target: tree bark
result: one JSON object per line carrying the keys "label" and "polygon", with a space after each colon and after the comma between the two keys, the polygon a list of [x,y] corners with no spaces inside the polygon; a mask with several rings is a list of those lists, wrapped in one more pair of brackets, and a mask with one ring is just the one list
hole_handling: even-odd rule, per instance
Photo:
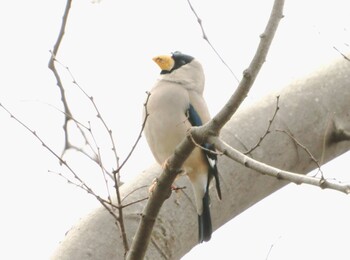
{"label": "tree bark", "polygon": [[[349,150],[350,146],[349,139],[339,134],[350,130],[350,62],[342,58],[322,68],[305,78],[296,81],[277,93],[271,94],[250,107],[239,110],[221,132],[220,137],[233,147],[243,152],[254,146],[265,132],[276,107],[276,96],[280,95],[279,110],[273,122],[269,133],[251,154],[253,158],[284,170],[305,174],[316,168],[317,164],[311,159],[309,154],[297,144],[290,136],[278,130],[286,130],[308,149],[321,165]],[[197,216],[191,187],[186,178],[180,177],[176,182],[178,186],[189,187],[174,194],[164,203],[153,230],[152,238],[145,259],[179,259],[197,244]],[[214,230],[218,228],[248,208],[288,183],[274,178],[262,175],[222,156],[219,159],[219,167],[223,196],[223,200],[219,202],[215,194],[215,187],[211,187],[211,210]],[[98,208],[79,222],[70,230],[51,258],[56,260],[84,259],[123,259],[125,253],[118,229],[112,216],[103,208]],[[162,172],[158,165],[154,165],[129,183],[124,184],[121,188],[122,197],[128,196],[123,202],[126,204],[148,196],[148,188],[136,189],[145,185],[149,186],[154,178]],[[145,202],[141,202],[125,208],[124,213],[127,234],[130,242],[135,233]]]}

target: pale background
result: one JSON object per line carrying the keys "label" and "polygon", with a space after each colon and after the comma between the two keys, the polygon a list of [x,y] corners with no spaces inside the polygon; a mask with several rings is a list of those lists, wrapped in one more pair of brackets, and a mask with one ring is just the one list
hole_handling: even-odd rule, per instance
{"label": "pale background", "polygon": [[[73,3],[67,30],[58,57],[61,62],[70,68],[76,80],[95,100],[115,137],[119,157],[124,158],[135,139],[140,128],[142,107],[146,91],[151,87],[160,71],[151,60],[153,56],[179,50],[197,57],[204,66],[207,80],[205,96],[212,115],[217,112],[237,85],[235,81],[202,38],[200,29],[185,0],[120,1],[104,0],[99,4],[78,0]],[[0,109],[0,209],[0,259],[48,259],[67,230],[83,216],[99,205],[93,197],[67,183],[56,174],[47,171],[68,172],[26,131]],[[313,187],[289,185],[251,208],[214,233],[211,241],[196,247],[182,259],[265,259],[271,246],[274,245],[268,259],[349,259],[350,210],[349,197],[334,191],[323,191]],[[62,108],[54,76],[46,66],[60,27],[65,1],[23,1],[1,1],[0,6],[0,102],[40,135],[59,154],[63,149],[63,115],[53,107]],[[349,1],[310,1],[294,0],[286,2],[284,15],[266,62],[245,104],[256,101],[265,94],[281,87],[339,56],[332,46],[350,53]],[[272,1],[200,1],[192,2],[201,17],[209,38],[239,78],[249,63],[271,10]],[[73,84],[68,72],[58,64],[74,115],[82,122],[91,121],[107,167],[114,167],[108,140],[89,102]],[[96,165],[72,151],[65,157],[82,177],[101,194],[105,191],[100,171]],[[154,162],[144,138],[121,174],[123,181],[129,180]],[[349,181],[348,168],[350,157],[348,152],[322,168],[326,177]],[[77,144],[82,142],[75,138]]]}

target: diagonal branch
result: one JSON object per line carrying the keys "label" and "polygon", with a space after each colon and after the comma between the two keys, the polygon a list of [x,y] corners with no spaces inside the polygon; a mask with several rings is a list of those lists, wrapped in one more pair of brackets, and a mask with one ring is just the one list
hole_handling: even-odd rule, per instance
{"label": "diagonal branch", "polygon": [[147,104],[150,96],[150,92],[146,92],[147,97],[145,103],[144,102],[145,113],[145,117],[142,123],[142,125],[137,138],[136,139],[131,149],[128,154],[124,160],[119,166],[116,170],[113,171],[113,174],[118,174],[119,177],[120,173],[120,172],[122,168],[127,162],[131,156],[140,140],[142,136],[142,133],[144,129],[149,115],[147,109]]}
{"label": "diagonal branch", "polygon": [[264,139],[270,132],[271,127],[273,122],[276,117],[277,113],[279,109],[279,96],[277,96],[276,99],[277,99],[276,104],[276,108],[272,117],[269,121],[268,126],[264,134],[261,136],[256,144],[246,152],[243,153],[245,154],[251,154],[255,149],[259,147],[261,143]]}
{"label": "diagonal branch", "polygon": [[280,21],[283,17],[283,12],[284,0],[275,0],[270,17],[264,32],[260,36],[260,42],[255,54],[248,68],[243,72],[243,78],[240,82],[237,89],[224,107],[209,123],[211,131],[214,135],[218,135],[223,126],[227,123],[246,97],[256,78],[262,66],[265,61],[271,44]]}
{"label": "diagonal branch", "polygon": [[64,108],[64,112],[65,116],[64,123],[63,127],[65,135],[65,141],[64,152],[70,146],[69,142],[68,131],[68,122],[71,120],[72,116],[66,97],[65,90],[62,83],[60,76],[57,70],[55,65],[55,61],[59,48],[64,36],[69,14],[70,8],[71,8],[72,0],[67,0],[67,1],[63,17],[62,18],[62,22],[59,34],[55,44],[51,53],[50,59],[48,65],[49,68],[53,73],[56,79],[57,85],[60,91],[61,96],[61,100],[63,104]]}
{"label": "diagonal branch", "polygon": [[321,171],[321,166],[319,162],[313,155],[305,145],[304,145],[298,140],[292,134],[286,130],[278,129],[276,129],[277,132],[281,132],[285,134],[290,138],[300,147],[308,154],[311,159],[316,165],[318,169],[318,173],[319,171],[321,174],[321,179],[324,179],[322,169]]}
{"label": "diagonal branch", "polygon": [[173,155],[167,160],[167,163],[165,168],[157,181],[155,189],[153,190],[141,216],[141,220],[127,256],[127,260],[136,260],[144,258],[151,236],[154,225],[159,212],[165,200],[169,198],[171,194],[171,186],[175,179],[177,174],[181,172],[181,168],[183,163],[193,150],[195,146],[190,140],[184,139],[176,148]]}

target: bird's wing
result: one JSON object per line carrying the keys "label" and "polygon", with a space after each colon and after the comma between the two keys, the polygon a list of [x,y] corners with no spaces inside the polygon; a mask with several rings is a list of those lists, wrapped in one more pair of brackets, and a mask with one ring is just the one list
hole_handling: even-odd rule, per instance
{"label": "bird's wing", "polygon": [[[221,191],[218,173],[217,166],[217,156],[214,152],[215,152],[215,148],[214,145],[207,143],[203,143],[205,144],[200,144],[205,148],[204,152],[208,161],[209,166],[209,176],[215,178],[217,193],[220,200],[221,200],[222,196],[221,195]],[[190,103],[189,106],[187,113],[188,119],[192,126],[199,126],[203,125],[203,123],[202,119],[197,111],[201,111],[198,108],[202,108],[202,113],[205,114],[207,110],[207,107],[200,106],[199,105],[197,109]],[[209,186],[209,180],[208,182],[207,186],[208,184]]]}

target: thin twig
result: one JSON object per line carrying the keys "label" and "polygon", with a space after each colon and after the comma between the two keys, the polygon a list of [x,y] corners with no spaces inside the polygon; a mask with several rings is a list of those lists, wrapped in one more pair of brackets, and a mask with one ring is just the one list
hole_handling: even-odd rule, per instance
{"label": "thin twig", "polygon": [[210,41],[204,29],[204,27],[202,23],[202,20],[197,13],[194,8],[190,0],[187,0],[191,10],[195,16],[200,27],[202,32],[202,36],[203,38],[209,45],[214,52],[224,65],[230,72],[233,76],[238,83],[239,81],[239,79],[238,78],[230,67],[222,57]]}
{"label": "thin twig", "polygon": [[141,189],[147,188],[150,186],[146,185],[142,185],[144,186],[141,186],[133,190],[124,196],[121,201],[123,202],[124,200],[135,192]]}
{"label": "thin twig", "polygon": [[[141,128],[138,136],[136,140],[129,153],[121,165],[117,164],[118,167],[117,170],[113,171],[113,175],[117,185],[117,181],[120,177],[120,171],[121,169],[129,159],[132,154],[134,151],[138,143],[141,138],[143,130],[145,126],[147,119],[149,115],[147,109],[147,105],[150,95],[151,94],[147,92],[147,96],[146,101],[144,105],[145,109],[145,117]],[[127,238],[126,233],[123,216],[122,211],[123,207],[120,207],[119,212],[120,212],[119,217],[120,215],[119,221],[121,229],[121,233],[124,246],[125,250],[125,254],[129,251],[129,247]],[[118,204],[118,205],[122,205],[122,200],[121,195],[119,189],[119,187],[115,186]]]}
{"label": "thin twig", "polygon": [[[67,183],[72,185],[89,193],[90,193],[89,189],[88,189],[80,183],[80,184],[77,183],[73,181],[63,174],[59,172],[55,172],[50,170],[48,172],[56,174],[62,178],[67,181]],[[113,204],[110,200],[106,200],[99,196],[100,195],[95,196],[95,194],[90,194],[92,195],[99,201],[109,205],[113,208],[120,208],[117,205]]]}
{"label": "thin twig", "polygon": [[337,51],[345,60],[350,61],[350,58],[348,57],[338,49],[334,46],[333,45],[333,49]]}
{"label": "thin twig", "polygon": [[90,122],[89,123],[89,127],[92,139],[93,139],[95,146],[97,149],[97,156],[98,164],[102,172],[102,174],[107,192],[108,196],[108,199],[112,205],[112,201],[110,193],[108,180],[106,176],[112,176],[107,171],[103,165],[102,158],[100,150],[100,148],[98,145],[94,135],[92,131],[92,128]]}
{"label": "thin twig", "polygon": [[[108,126],[106,122],[102,116],[98,107],[95,101],[94,100],[93,96],[90,96],[80,85],[77,81],[68,66],[66,68],[70,75],[73,81],[73,85],[74,83],[90,101],[94,108],[97,114],[97,117],[101,122],[108,133],[112,146],[112,150],[114,154],[117,165],[119,162],[119,158],[116,152],[116,147],[112,131]],[[118,181],[119,183],[119,178]]]}
{"label": "thin twig", "polygon": [[243,154],[249,154],[253,152],[256,148],[260,146],[261,143],[264,139],[270,132],[270,129],[275,118],[279,109],[279,96],[277,96],[276,99],[276,107],[274,113],[272,117],[269,121],[268,127],[267,128],[263,136],[261,136],[256,144],[248,151]]}
{"label": "thin twig", "polygon": [[150,92],[146,92],[147,96],[145,103],[144,102],[145,115],[141,128],[137,137],[131,149],[128,154],[124,160],[117,169],[113,171],[113,173],[117,173],[119,174],[122,168],[126,163],[129,159],[133,153],[140,140],[142,136],[142,133],[144,129],[149,115],[147,109],[147,104],[151,94]]}
{"label": "thin twig", "polygon": [[133,201],[129,203],[122,205],[121,204],[121,208],[125,208],[138,203],[146,200],[150,198],[148,197],[144,197],[146,198],[139,199],[135,201]]}
{"label": "thin twig", "polygon": [[322,172],[321,166],[318,161],[309,150],[305,145],[304,145],[295,137],[289,132],[285,130],[280,129],[276,129],[277,132],[281,132],[285,134],[290,138],[300,147],[306,152],[311,159],[316,165],[318,169],[318,173],[319,171],[321,174],[321,179],[324,179],[323,170]]}
{"label": "thin twig", "polygon": [[[275,245],[277,241],[273,243],[272,243],[266,256],[265,260],[269,260],[268,259],[271,253],[273,248]],[[280,235],[278,238],[278,241],[281,237]]]}

